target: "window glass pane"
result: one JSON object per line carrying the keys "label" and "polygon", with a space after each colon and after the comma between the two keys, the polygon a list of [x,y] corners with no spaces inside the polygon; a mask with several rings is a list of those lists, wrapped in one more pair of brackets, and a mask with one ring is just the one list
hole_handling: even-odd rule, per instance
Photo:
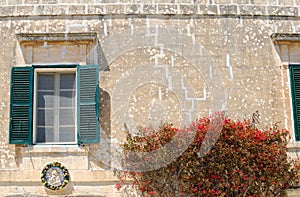
{"label": "window glass pane", "polygon": [[70,142],[74,143],[76,138],[75,115],[76,117],[76,77],[75,73],[61,73],[58,72],[54,73],[38,73],[37,86],[37,102],[36,106],[37,108],[36,115],[37,119],[36,126],[36,143],[45,143]]}
{"label": "window glass pane", "polygon": [[53,142],[54,142],[54,135],[53,128],[48,128],[42,127],[37,129],[37,133],[38,133],[36,141],[38,143]]}
{"label": "window glass pane", "polygon": [[62,125],[75,125],[75,110],[73,109],[60,109],[59,114],[59,124]]}
{"label": "window glass pane", "polygon": [[75,91],[60,91],[60,107],[74,107],[75,105]]}
{"label": "window glass pane", "polygon": [[76,88],[75,79],[75,74],[73,73],[69,73],[71,74],[60,74],[60,89],[71,89],[71,90]]}
{"label": "window glass pane", "polygon": [[38,74],[38,90],[54,90],[54,74]]}
{"label": "window glass pane", "polygon": [[49,109],[50,110],[46,109],[48,110],[43,109],[39,109],[37,112],[38,118],[38,126],[53,126],[54,124],[54,114],[53,110]]}
{"label": "window glass pane", "polygon": [[54,92],[52,91],[53,92],[48,92],[40,91],[39,93],[38,91],[38,96],[37,100],[38,104],[38,108],[42,108],[40,107],[47,108],[54,108]]}
{"label": "window glass pane", "polygon": [[75,127],[60,127],[59,140],[61,142],[75,142]]}

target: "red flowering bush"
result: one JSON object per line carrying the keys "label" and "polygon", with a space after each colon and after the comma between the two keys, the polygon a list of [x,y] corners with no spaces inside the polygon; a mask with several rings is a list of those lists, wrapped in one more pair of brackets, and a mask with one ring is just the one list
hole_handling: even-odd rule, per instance
{"label": "red flowering bush", "polygon": [[[123,146],[125,153],[125,162],[131,160],[130,165],[135,165],[130,156],[129,152],[147,152],[160,149],[170,143],[174,136],[180,136],[180,144],[188,146],[184,152],[172,162],[167,164],[161,168],[149,171],[137,171],[133,170],[125,171],[120,171],[119,175],[123,182],[128,178],[134,187],[138,188],[144,195],[153,196],[266,196],[279,196],[286,189],[298,183],[298,178],[299,169],[295,161],[289,160],[287,153],[288,131],[284,129],[278,129],[277,127],[261,130],[252,125],[249,120],[239,121],[234,121],[226,117],[221,116],[222,123],[218,138],[211,150],[205,155],[200,155],[201,147],[213,140],[206,137],[211,128],[212,130],[212,119],[208,117],[201,118],[195,122],[187,129],[180,130],[169,124],[165,124],[156,130],[149,128],[142,131],[145,135],[141,136],[128,137],[127,141]],[[162,151],[162,157],[152,161],[151,158],[133,158],[133,161],[158,162],[164,159],[167,154],[174,154],[174,152],[168,153]],[[193,135],[193,140],[187,142],[186,137],[192,133]]]}

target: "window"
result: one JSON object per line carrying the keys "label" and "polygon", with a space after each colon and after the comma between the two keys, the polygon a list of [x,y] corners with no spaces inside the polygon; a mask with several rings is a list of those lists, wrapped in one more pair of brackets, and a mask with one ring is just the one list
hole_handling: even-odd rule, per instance
{"label": "window", "polygon": [[16,67],[12,68],[11,77],[11,95],[10,118],[10,143],[15,144],[74,144],[99,143],[99,119],[98,88],[98,68],[96,65],[90,66],[81,66],[73,65],[65,66],[46,66]]}
{"label": "window", "polygon": [[34,118],[33,122],[34,126],[34,142],[39,143],[76,143],[76,135],[75,118],[76,114],[75,110],[76,92],[76,85],[75,72],[65,71],[53,71],[45,69],[47,72],[42,72],[43,68],[42,70],[37,70],[36,77],[36,82],[37,86],[35,91],[35,103]]}
{"label": "window", "polygon": [[295,137],[297,141],[300,141],[300,65],[290,65],[290,77],[291,85],[292,101],[293,107],[294,123],[295,133]]}

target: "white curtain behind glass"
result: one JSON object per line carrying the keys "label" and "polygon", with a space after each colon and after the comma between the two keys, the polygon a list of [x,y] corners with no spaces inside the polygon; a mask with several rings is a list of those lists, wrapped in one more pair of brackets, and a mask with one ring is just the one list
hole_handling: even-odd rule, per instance
{"label": "white curtain behind glass", "polygon": [[75,142],[75,119],[76,87],[75,73],[42,73],[38,75],[38,83],[37,116],[37,143],[46,143]]}

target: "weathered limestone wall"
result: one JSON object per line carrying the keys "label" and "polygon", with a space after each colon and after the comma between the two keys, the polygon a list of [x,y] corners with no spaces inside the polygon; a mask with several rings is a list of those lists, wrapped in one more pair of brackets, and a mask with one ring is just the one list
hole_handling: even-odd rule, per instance
{"label": "weathered limestone wall", "polygon": [[180,0],[176,1],[172,0],[144,0],[128,1],[124,0],[104,1],[93,0],[95,1],[83,0],[76,1],[68,0],[14,0],[12,1],[0,1],[1,9],[0,15],[3,17],[18,16],[39,16],[56,15],[63,16],[68,15],[72,16],[77,15],[81,16],[86,15],[141,15],[139,14],[148,15],[200,15],[245,16],[299,16],[299,0],[197,0]]}
{"label": "weathered limestone wall", "polygon": [[[179,126],[183,126],[200,116],[225,109],[232,118],[246,118],[258,109],[261,115],[263,128],[282,120],[281,126],[293,131],[290,89],[288,71],[287,67],[283,65],[275,46],[270,36],[274,33],[300,33],[300,0],[202,0],[195,1],[181,0],[107,1],[73,0],[1,0],[0,5],[0,78],[2,82],[0,86],[0,196],[20,194],[27,195],[43,195],[52,194],[45,190],[40,181],[40,170],[49,162],[60,161],[66,165],[71,173],[72,188],[65,193],[75,195],[125,196],[128,191],[116,192],[113,185],[117,181],[108,165],[113,164],[118,165],[117,158],[113,154],[125,136],[124,122],[133,134],[137,125],[159,125],[161,121],[170,121]],[[56,63],[66,62],[79,63],[95,63],[100,65],[101,121],[101,144],[81,147],[75,146],[29,146],[25,147],[8,144],[10,70],[11,66],[50,62]],[[86,51],[84,60],[71,56],[59,56],[61,48],[57,47],[55,58],[48,52],[52,50],[49,45],[38,46],[33,55],[41,58],[31,58],[29,64],[17,35],[21,33],[31,34],[78,33],[97,32],[97,39],[94,48]],[[300,62],[299,56],[300,50],[295,48],[287,61],[295,63]],[[74,47],[72,53],[81,54],[82,50]]]}

